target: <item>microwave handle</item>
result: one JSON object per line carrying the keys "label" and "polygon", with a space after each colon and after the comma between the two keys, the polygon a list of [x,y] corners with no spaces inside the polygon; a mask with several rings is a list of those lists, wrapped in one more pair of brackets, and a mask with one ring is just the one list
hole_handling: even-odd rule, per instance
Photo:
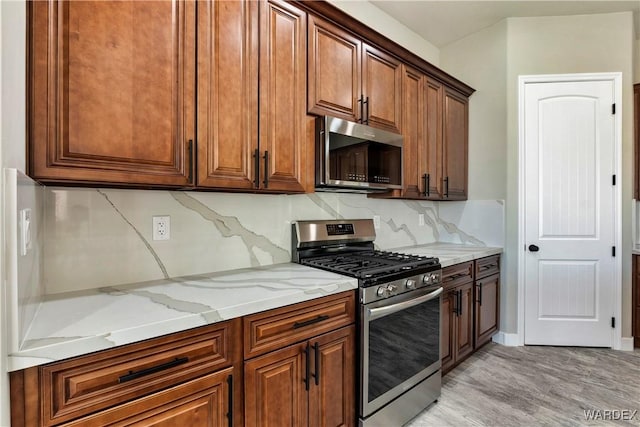
{"label": "microwave handle", "polygon": [[422,296],[395,304],[388,306],[371,309],[368,309],[369,315],[369,320],[371,321],[394,313],[423,303],[436,298],[443,292],[443,287],[440,287],[434,291]]}

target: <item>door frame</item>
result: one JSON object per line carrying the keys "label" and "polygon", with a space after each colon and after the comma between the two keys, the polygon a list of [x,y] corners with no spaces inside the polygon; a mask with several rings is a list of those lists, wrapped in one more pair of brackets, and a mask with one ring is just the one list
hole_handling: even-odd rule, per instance
{"label": "door frame", "polygon": [[615,267],[613,316],[617,319],[613,332],[612,349],[620,350],[622,345],[622,201],[622,73],[618,72],[604,73],[554,74],[546,75],[518,75],[518,227],[517,288],[518,294],[517,345],[524,346],[525,306],[525,271],[526,251],[521,249],[525,247],[525,181],[526,163],[524,146],[525,140],[524,124],[525,120],[525,88],[527,84],[536,83],[595,81],[612,81],[614,86],[614,101],[616,105],[616,113],[614,119],[614,172],[618,179],[614,191],[614,243],[618,250],[614,262]]}

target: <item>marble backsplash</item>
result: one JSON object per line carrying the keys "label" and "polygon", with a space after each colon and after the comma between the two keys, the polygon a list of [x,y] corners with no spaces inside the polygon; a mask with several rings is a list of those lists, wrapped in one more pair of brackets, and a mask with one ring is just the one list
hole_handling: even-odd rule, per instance
{"label": "marble backsplash", "polygon": [[[454,202],[432,202],[374,199],[362,194],[334,193],[316,193],[301,195],[277,195],[166,191],[68,188],[46,187],[45,194],[44,276],[47,294],[188,275],[289,262],[291,257],[291,222],[304,219],[370,218],[377,214],[381,219],[375,244],[382,249],[436,242],[468,243],[483,246],[504,246],[504,205],[502,200]],[[153,215],[170,215],[171,240],[152,241],[152,219]],[[419,214],[424,214],[424,225],[419,225]]]}
{"label": "marble backsplash", "polygon": [[[9,352],[15,351],[20,348],[30,324],[36,313],[45,291],[43,278],[44,206],[44,188],[33,180],[16,169],[5,168],[3,184],[4,209],[5,255],[4,265],[5,269],[5,304]],[[29,233],[30,239],[26,239],[22,232],[23,224],[19,221],[21,211],[28,212],[30,227]],[[25,239],[25,251],[20,251]]]}

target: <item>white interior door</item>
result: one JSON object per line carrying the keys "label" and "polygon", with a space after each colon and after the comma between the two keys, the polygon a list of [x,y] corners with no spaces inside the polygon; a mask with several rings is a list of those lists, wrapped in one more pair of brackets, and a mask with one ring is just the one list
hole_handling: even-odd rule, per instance
{"label": "white interior door", "polygon": [[616,281],[616,264],[612,248],[615,244],[616,208],[613,176],[615,172],[615,117],[612,108],[615,87],[613,80],[527,83],[524,90],[525,220],[525,312],[524,343],[528,344],[612,347],[613,336],[612,322]]}

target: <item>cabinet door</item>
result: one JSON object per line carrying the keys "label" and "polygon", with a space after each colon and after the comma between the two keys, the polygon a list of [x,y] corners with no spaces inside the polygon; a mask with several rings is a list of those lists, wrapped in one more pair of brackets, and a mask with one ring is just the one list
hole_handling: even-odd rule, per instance
{"label": "cabinet door", "polygon": [[456,297],[457,295],[456,290],[449,290],[443,294],[441,310],[441,339],[440,350],[443,374],[445,373],[453,367],[455,360],[456,322],[456,312],[457,302]]}
{"label": "cabinet door", "polygon": [[192,1],[170,1],[116,2],[37,1],[28,3],[29,19],[29,90],[27,96],[29,123],[29,174],[36,179],[46,182],[71,183],[104,183],[142,185],[179,186],[190,185],[190,168],[189,143],[195,136],[195,32],[196,6]]}
{"label": "cabinet door", "polygon": [[632,269],[633,273],[632,278],[632,334],[634,337],[634,347],[640,347],[640,255],[633,255]]}
{"label": "cabinet door", "polygon": [[363,43],[362,78],[363,94],[365,98],[363,120],[371,126],[399,133],[401,126],[402,90],[402,67],[399,61],[386,53]]}
{"label": "cabinet door", "polygon": [[428,191],[427,197],[431,199],[442,199],[443,195],[443,110],[443,104],[444,88],[440,83],[431,79],[427,79],[425,86],[425,114],[427,122],[426,127],[426,145],[421,157],[420,162],[423,166],[428,177]]}
{"label": "cabinet door", "polygon": [[634,116],[634,136],[635,142],[634,146],[635,158],[635,169],[634,192],[634,198],[639,201],[640,197],[640,84],[634,84],[634,102],[633,106]]}
{"label": "cabinet door", "polygon": [[307,358],[304,350],[307,345],[306,341],[304,345],[295,345],[246,361],[244,366],[245,380],[245,426],[250,427],[287,427],[306,426],[308,422],[308,393],[305,388],[306,368]]}
{"label": "cabinet door", "polygon": [[444,198],[451,200],[466,200],[467,196],[467,173],[468,163],[467,159],[468,151],[468,99],[461,95],[446,88],[444,98],[444,124],[443,128],[444,132],[443,138],[444,144],[443,176]]}
{"label": "cabinet door", "polygon": [[306,63],[306,13],[290,4],[277,0],[269,0],[260,4],[260,135],[259,144],[262,157],[261,168],[262,179],[260,184],[263,188],[275,191],[296,192],[304,192],[310,185],[307,171],[314,168],[313,158],[314,140],[306,137],[306,105],[305,101],[307,72]]}
{"label": "cabinet door", "polygon": [[114,407],[84,418],[64,424],[64,426],[85,426],[89,425],[100,426],[155,426],[159,427],[182,426],[198,427],[227,426],[231,424],[229,419],[231,415],[229,406],[231,389],[229,385],[233,380],[233,368],[229,368],[222,371],[202,377],[119,406]]}
{"label": "cabinet door", "polygon": [[473,311],[474,307],[473,292],[473,283],[471,282],[456,288],[460,292],[459,303],[460,303],[459,314],[456,320],[456,341],[455,343],[456,363],[460,361],[473,351],[473,341],[474,335],[473,324],[474,318]]}
{"label": "cabinet door", "polygon": [[309,395],[309,425],[321,427],[350,426],[354,425],[355,419],[355,327],[351,326],[321,336],[311,340],[312,357],[313,363],[311,369],[312,382]]}
{"label": "cabinet door", "polygon": [[246,189],[257,187],[260,178],[256,176],[254,157],[258,142],[258,3],[250,0],[198,2],[198,138],[197,151],[198,173],[197,185],[203,187]]}
{"label": "cabinet door", "polygon": [[499,316],[499,273],[480,280],[476,281],[475,288],[475,348],[478,348],[490,340],[493,334],[498,330]]}
{"label": "cabinet door", "polygon": [[424,176],[426,168],[421,163],[425,156],[426,144],[424,104],[424,78],[422,73],[403,65],[402,82],[402,112],[403,158],[403,179],[404,179],[402,196],[410,198],[422,198],[426,191],[426,176]]}
{"label": "cabinet door", "polygon": [[358,38],[336,26],[317,17],[309,14],[308,37],[308,111],[313,114],[334,116],[353,121],[357,121],[360,117],[360,99],[362,94],[361,83],[361,56],[362,44]]}

